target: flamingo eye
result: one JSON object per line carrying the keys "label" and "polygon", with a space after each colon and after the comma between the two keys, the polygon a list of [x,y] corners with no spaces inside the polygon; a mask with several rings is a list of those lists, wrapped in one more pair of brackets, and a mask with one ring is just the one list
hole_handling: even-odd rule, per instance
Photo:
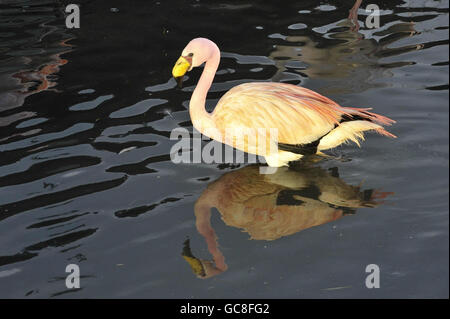
{"label": "flamingo eye", "polygon": [[188,56],[189,57],[193,57],[194,54],[193,53],[189,53]]}

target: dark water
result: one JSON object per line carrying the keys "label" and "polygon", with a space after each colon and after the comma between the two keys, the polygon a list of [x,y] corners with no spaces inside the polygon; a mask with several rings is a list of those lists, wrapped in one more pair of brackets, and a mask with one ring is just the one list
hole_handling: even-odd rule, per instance
{"label": "dark water", "polygon": [[[199,297],[342,298],[449,297],[449,197],[448,1],[372,1],[381,7],[381,26],[372,30],[364,26],[366,1],[359,10],[359,30],[347,19],[353,1],[294,1],[270,4],[265,1],[240,1],[211,4],[205,1],[81,1],[81,28],[68,30],[64,23],[65,1],[0,1],[0,297],[12,298],[85,297],[140,297],[177,298]],[[351,144],[330,152],[336,158],[319,161],[315,158],[265,180],[255,172],[255,166],[206,164],[173,164],[168,154],[175,142],[169,139],[170,130],[180,126],[192,130],[187,107],[190,95],[202,69],[191,72],[183,90],[176,89],[169,72],[188,40],[200,35],[214,40],[222,50],[222,60],[207,104],[211,111],[219,97],[234,85],[250,81],[286,82],[310,88],[348,106],[369,107],[398,121],[389,131],[399,136],[396,140],[369,134],[361,149]],[[193,208],[199,197],[217,204],[211,215],[211,227],[201,235],[197,230],[195,221],[207,223],[208,215]],[[66,264],[78,263],[81,273],[81,290],[66,289]],[[367,264],[378,264],[381,274],[379,289],[366,289]]]}

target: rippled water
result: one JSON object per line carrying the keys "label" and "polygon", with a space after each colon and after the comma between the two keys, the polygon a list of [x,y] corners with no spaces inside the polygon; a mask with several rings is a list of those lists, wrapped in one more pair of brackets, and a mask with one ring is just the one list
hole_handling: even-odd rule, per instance
{"label": "rippled water", "polygon": [[[63,1],[0,1],[0,297],[46,298],[51,297],[232,297],[237,298],[448,297],[449,267],[449,197],[448,1],[372,1],[381,7],[381,27],[373,29],[365,27],[365,2],[358,11],[359,29],[348,18],[353,1],[294,1],[270,4],[262,1],[237,1],[214,4],[204,1],[81,1],[81,29],[65,29]],[[319,161],[314,158],[266,179],[255,173],[256,166],[204,164],[173,164],[168,153],[175,142],[169,139],[170,131],[179,126],[193,130],[186,106],[202,69],[191,72],[183,90],[178,90],[169,72],[187,42],[198,35],[214,40],[222,50],[222,60],[207,102],[210,111],[222,94],[235,85],[251,81],[286,82],[310,88],[347,106],[368,107],[397,121],[390,131],[399,136],[396,140],[370,134],[360,150],[353,144],[329,152],[335,158]],[[65,286],[66,264],[79,264],[81,272],[81,290],[68,290]],[[378,264],[381,272],[380,289],[365,288],[366,265]],[[210,215],[195,202],[215,206]]]}

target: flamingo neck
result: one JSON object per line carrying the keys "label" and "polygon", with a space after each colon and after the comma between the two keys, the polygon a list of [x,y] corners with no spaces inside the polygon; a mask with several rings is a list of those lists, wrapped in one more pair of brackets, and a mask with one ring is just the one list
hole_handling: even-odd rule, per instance
{"label": "flamingo neck", "polygon": [[191,97],[189,110],[192,123],[195,128],[200,132],[204,132],[205,128],[215,128],[214,122],[212,119],[211,114],[206,111],[205,106],[207,94],[211,86],[220,61],[220,52],[216,45],[212,48],[210,57],[206,62],[205,66],[199,81]]}

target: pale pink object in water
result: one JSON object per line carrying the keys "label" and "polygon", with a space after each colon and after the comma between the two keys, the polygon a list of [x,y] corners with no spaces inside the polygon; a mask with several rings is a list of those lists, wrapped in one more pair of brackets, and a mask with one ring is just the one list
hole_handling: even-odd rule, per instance
{"label": "pale pink object in water", "polygon": [[[241,84],[231,89],[220,99],[212,113],[208,113],[205,108],[206,95],[211,86],[220,61],[220,51],[215,43],[205,38],[195,38],[186,46],[171,73],[180,80],[186,72],[206,62],[203,72],[190,100],[189,111],[193,126],[205,135],[246,152],[264,156],[268,164],[275,167],[285,166],[288,162],[300,159],[303,155],[315,153],[335,147],[351,140],[359,145],[359,141],[364,139],[363,132],[372,130],[382,135],[396,137],[384,129],[382,125],[389,125],[396,122],[384,116],[369,112],[370,108],[360,108],[342,107],[335,102],[311,90],[290,84],[269,82],[256,82]],[[241,141],[235,138],[230,140],[225,138],[230,130],[245,131],[249,136]],[[263,142],[257,137],[259,128],[269,132],[271,128],[277,130],[277,135],[266,134]],[[275,143],[278,147],[274,150],[269,146]]]}

